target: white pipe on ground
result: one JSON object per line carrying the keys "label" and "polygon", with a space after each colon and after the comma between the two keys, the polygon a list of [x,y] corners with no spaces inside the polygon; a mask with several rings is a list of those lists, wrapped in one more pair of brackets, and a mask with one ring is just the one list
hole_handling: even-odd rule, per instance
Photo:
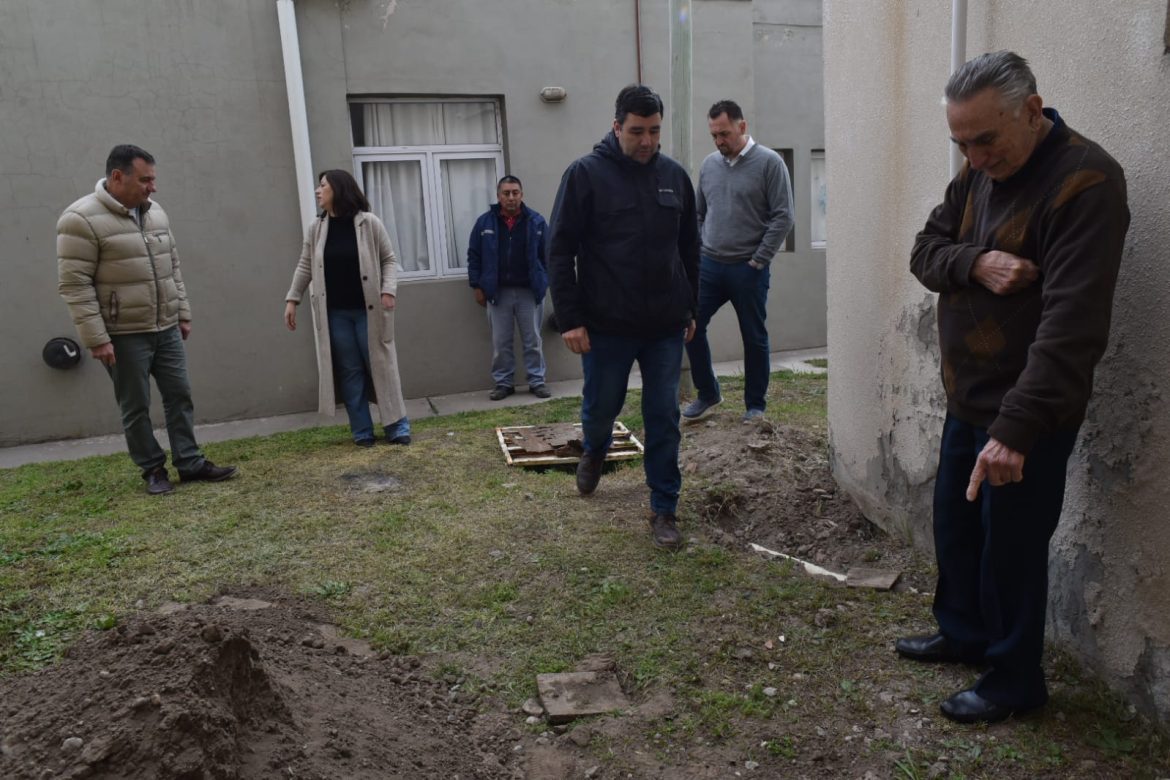
{"label": "white pipe on ground", "polygon": [[279,24],[291,130],[298,195],[303,230],[307,231],[316,216],[315,185],[309,137],[302,68],[295,14],[294,0],[277,0],[276,4]]}

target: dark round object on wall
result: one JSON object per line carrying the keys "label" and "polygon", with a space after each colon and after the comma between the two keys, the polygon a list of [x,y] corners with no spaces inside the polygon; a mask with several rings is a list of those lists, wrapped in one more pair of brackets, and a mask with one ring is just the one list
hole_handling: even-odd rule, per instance
{"label": "dark round object on wall", "polygon": [[64,337],[56,337],[49,340],[44,347],[42,353],[43,360],[49,366],[56,369],[68,369],[74,367],[80,362],[82,349],[79,344],[72,339]]}

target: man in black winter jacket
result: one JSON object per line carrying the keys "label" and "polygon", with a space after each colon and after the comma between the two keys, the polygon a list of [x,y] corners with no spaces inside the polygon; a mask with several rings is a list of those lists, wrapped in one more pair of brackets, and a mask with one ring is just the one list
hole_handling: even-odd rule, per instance
{"label": "man in black winter jacket", "polygon": [[614,422],[623,405],[633,362],[638,361],[643,381],[642,409],[645,428],[645,472],[651,495],[650,531],[656,546],[675,550],[682,545],[675,515],[681,483],[679,467],[679,372],[685,342],[694,335],[698,280],[699,240],[693,187],[685,168],[659,152],[663,108],[662,99],[647,86],[629,85],[618,94],[612,131],[587,155],[572,163],[563,176],[551,217],[549,259],[550,286],[558,325],[567,346],[582,357],[585,384],[581,414],[585,448],[577,472],[577,488],[583,496],[593,492],[599,481]]}

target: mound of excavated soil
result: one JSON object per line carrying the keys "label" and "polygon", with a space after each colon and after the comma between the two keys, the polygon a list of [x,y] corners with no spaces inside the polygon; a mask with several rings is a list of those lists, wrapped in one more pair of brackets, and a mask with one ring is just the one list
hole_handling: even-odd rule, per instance
{"label": "mound of excavated soil", "polygon": [[[734,414],[723,412],[703,421],[683,425],[684,443],[680,452],[686,491],[700,494],[696,507],[701,519],[712,526],[717,540],[741,550],[750,542],[805,560],[844,575],[852,566],[906,571],[914,553],[907,545],[891,544],[885,532],[870,523],[847,495],[837,489],[828,463],[824,435],[770,422],[743,425]],[[911,583],[912,575],[905,575],[902,588]],[[918,587],[931,587],[929,582],[912,582]]]}
{"label": "mound of excavated soil", "polygon": [[39,672],[5,681],[0,713],[0,777],[7,778],[373,778],[513,778],[511,720],[502,713],[481,717],[472,706],[475,697],[422,673],[417,658],[373,656],[361,642],[337,638],[334,629],[294,599],[277,600],[264,593],[250,599],[222,597],[207,605],[173,606],[158,613],[141,613],[108,632],[88,632],[71,648],[65,661]]}

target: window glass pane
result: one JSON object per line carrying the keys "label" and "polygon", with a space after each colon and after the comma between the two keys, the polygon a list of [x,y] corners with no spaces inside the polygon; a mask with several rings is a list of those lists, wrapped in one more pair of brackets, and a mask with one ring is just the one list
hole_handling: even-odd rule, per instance
{"label": "window glass pane", "polygon": [[446,144],[498,144],[495,104],[491,102],[457,102],[443,104],[443,124]]}
{"label": "window glass pane", "polygon": [[499,144],[494,101],[478,102],[395,102],[354,104],[359,109],[353,117],[355,144],[359,146],[412,146],[470,144]]}
{"label": "window glass pane", "polygon": [[361,134],[366,146],[410,146],[442,144],[444,135],[442,109],[441,104],[408,102],[410,103],[362,103],[363,130]]}
{"label": "window glass pane", "polygon": [[366,162],[362,164],[363,185],[372,211],[382,219],[389,233],[394,251],[404,271],[426,271],[432,269],[431,254],[428,247],[425,208],[423,193],[421,163],[415,160]]}
{"label": "window glass pane", "polygon": [[446,159],[440,161],[443,199],[448,229],[447,242],[448,265],[453,269],[466,267],[467,249],[471,230],[477,217],[485,211],[495,202],[496,162],[494,158],[482,159]]}
{"label": "window glass pane", "polygon": [[810,160],[811,190],[811,241],[813,248],[826,248],[827,192],[825,170],[825,151],[813,151]]}

